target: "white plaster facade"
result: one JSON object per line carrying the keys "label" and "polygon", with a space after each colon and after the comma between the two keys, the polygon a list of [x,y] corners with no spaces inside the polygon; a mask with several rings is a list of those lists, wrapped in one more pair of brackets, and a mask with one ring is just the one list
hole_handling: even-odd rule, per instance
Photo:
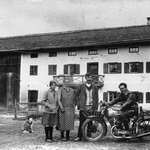
{"label": "white plaster facade", "polygon": [[[49,81],[53,79],[53,76],[49,75],[48,74],[48,65],[57,65],[57,75],[62,74],[63,74],[64,63],[65,64],[80,64],[80,75],[84,75],[87,71],[87,63],[90,62],[98,62],[99,66],[98,70],[98,74],[103,75],[105,75],[104,79],[104,85],[103,87],[99,89],[99,99],[102,100],[103,98],[103,92],[112,91],[119,91],[118,86],[120,82],[126,82],[128,86],[128,89],[132,91],[138,91],[143,92],[143,101],[142,105],[144,109],[150,109],[150,103],[146,103],[146,92],[150,92],[150,73],[146,73],[146,62],[150,62],[150,45],[147,46],[143,45],[132,45],[134,46],[138,46],[139,48],[139,52],[137,53],[129,53],[129,46],[116,46],[114,47],[119,49],[117,54],[108,54],[108,48],[97,48],[98,50],[98,54],[96,55],[88,55],[88,49],[86,50],[77,50],[77,56],[68,56],[68,51],[63,51],[59,50],[57,53],[57,57],[49,57],[49,52],[43,52],[38,53],[38,58],[30,58],[30,53],[22,54],[21,59],[21,70],[20,75],[21,79],[20,86],[20,102],[28,102],[28,90],[38,90],[38,101],[40,101],[42,97],[44,91],[49,88]],[[104,74],[103,69],[103,64],[110,62],[118,62],[122,63],[121,72],[122,73],[114,74]],[[127,62],[143,62],[143,73],[124,73],[124,63]],[[38,75],[34,76],[31,76],[29,72],[30,72],[30,65],[38,65]]]}

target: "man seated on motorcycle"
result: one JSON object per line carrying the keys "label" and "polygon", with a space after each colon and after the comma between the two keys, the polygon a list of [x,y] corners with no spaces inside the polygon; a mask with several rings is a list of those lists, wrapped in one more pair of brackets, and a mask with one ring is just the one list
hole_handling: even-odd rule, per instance
{"label": "man seated on motorcycle", "polygon": [[119,117],[117,122],[119,123],[117,124],[121,124],[123,122],[125,127],[125,131],[122,131],[122,134],[129,134],[129,125],[128,127],[129,120],[130,118],[138,114],[138,104],[134,93],[130,92],[127,88],[127,84],[125,83],[120,83],[119,86],[119,88],[121,92],[118,97],[111,101],[105,104],[108,106],[111,106],[119,102],[121,102],[121,113]]}

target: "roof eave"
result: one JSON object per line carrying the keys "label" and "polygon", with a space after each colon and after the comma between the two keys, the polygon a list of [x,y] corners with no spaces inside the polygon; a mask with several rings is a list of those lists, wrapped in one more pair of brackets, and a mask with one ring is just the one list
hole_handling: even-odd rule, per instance
{"label": "roof eave", "polygon": [[18,49],[8,49],[10,50],[6,49],[0,50],[0,52],[19,52],[30,51],[34,50],[32,51],[40,50],[42,51],[46,49],[65,49],[72,48],[91,47],[99,47],[103,46],[118,45],[131,44],[135,43],[133,44],[138,43],[146,43],[150,42],[150,39],[134,39],[132,40],[128,41],[130,40],[115,41],[110,41],[106,43],[107,42],[102,43],[104,42],[98,43],[91,43],[84,45],[80,45],[74,46],[76,45],[68,46],[51,46],[53,45],[46,47],[36,47],[28,49],[24,48]]}

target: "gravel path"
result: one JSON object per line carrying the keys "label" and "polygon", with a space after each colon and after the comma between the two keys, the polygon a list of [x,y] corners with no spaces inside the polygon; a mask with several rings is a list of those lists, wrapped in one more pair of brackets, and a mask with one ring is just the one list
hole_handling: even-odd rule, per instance
{"label": "gravel path", "polygon": [[[45,143],[44,138],[45,140],[44,130],[43,125],[42,127],[40,119],[36,121],[35,122],[33,127],[34,131],[34,133],[30,134],[23,134],[21,131],[21,127],[24,121],[25,120],[13,120],[13,116],[9,116],[9,115],[4,116],[0,115],[0,150],[79,150],[108,150],[150,150],[150,141],[140,142],[138,140],[134,140],[127,142],[119,142],[112,137],[108,131],[108,133],[106,137],[101,141],[100,141],[93,143],[88,142],[84,141],[80,142],[68,141],[70,142],[64,142],[60,141],[60,135],[59,131],[54,130],[54,135],[58,140],[58,142],[50,143]],[[71,132],[71,137],[74,138],[76,137],[78,122],[76,122],[75,126],[75,130]]]}

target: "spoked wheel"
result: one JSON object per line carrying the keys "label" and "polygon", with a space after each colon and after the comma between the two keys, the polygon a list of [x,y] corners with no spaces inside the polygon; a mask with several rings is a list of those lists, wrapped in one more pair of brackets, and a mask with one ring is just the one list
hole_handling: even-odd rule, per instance
{"label": "spoked wheel", "polygon": [[100,120],[96,119],[98,118],[92,118],[94,119],[89,119],[85,120],[85,121],[82,126],[82,132],[84,139],[88,141],[89,142],[94,142],[99,140],[102,139],[106,132],[106,126],[104,121]]}
{"label": "spoked wheel", "polygon": [[[150,119],[146,119],[142,120],[139,124],[138,129],[139,127],[139,134],[142,134],[150,132]],[[141,141],[149,140],[150,142],[150,135],[146,136],[144,136],[138,139]]]}

